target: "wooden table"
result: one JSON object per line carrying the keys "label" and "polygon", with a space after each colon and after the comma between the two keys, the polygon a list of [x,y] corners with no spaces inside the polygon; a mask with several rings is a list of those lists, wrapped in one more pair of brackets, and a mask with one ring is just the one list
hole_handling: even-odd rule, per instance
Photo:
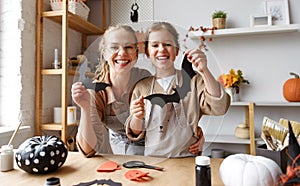
{"label": "wooden table", "polygon": [[[195,158],[173,158],[169,159],[165,158],[159,158],[139,156],[106,155],[98,156],[91,158],[86,158],[78,152],[69,152],[67,159],[63,166],[56,171],[52,173],[42,175],[30,174],[22,170],[15,164],[14,170],[6,172],[0,172],[0,185],[35,185],[39,186],[44,185],[47,178],[55,176],[60,178],[61,186],[69,186],[97,179],[110,179],[116,182],[120,182],[123,186],[130,185],[163,185],[165,186],[170,185],[174,186],[178,185],[180,186],[184,185],[191,186],[195,186]],[[128,180],[123,176],[129,169],[122,166],[123,163],[132,160],[139,160],[143,161],[147,164],[160,166],[164,168],[164,171],[160,171],[142,168],[138,169],[144,172],[149,172],[149,180],[144,182],[136,182]],[[212,185],[217,186],[223,185],[219,173],[219,167],[223,159],[211,159]],[[110,160],[115,161],[121,166],[121,170],[117,170],[113,172],[96,172],[97,168],[103,163]]]}

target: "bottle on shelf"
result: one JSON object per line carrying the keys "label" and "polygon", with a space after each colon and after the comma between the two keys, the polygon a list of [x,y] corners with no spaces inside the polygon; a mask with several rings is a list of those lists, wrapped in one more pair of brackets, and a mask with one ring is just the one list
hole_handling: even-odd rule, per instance
{"label": "bottle on shelf", "polygon": [[54,59],[53,63],[52,68],[57,69],[61,68],[61,65],[58,59],[58,50],[56,47],[54,50]]}

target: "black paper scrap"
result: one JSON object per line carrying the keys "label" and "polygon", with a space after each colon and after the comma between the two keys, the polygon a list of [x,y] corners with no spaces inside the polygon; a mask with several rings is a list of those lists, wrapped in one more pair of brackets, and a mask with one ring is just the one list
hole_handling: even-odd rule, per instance
{"label": "black paper scrap", "polygon": [[95,184],[100,185],[104,185],[104,184],[112,186],[122,186],[122,184],[118,182],[114,182],[113,180],[109,179],[99,179],[101,180],[96,179],[95,180],[88,182],[82,182],[76,185],[72,185],[75,186],[89,186]]}

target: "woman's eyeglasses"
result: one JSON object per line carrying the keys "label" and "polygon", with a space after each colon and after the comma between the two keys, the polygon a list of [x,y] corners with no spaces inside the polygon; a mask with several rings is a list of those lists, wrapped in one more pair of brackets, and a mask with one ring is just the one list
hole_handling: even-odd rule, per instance
{"label": "woman's eyeglasses", "polygon": [[133,53],[137,52],[137,48],[135,44],[130,44],[122,46],[123,45],[115,44],[109,44],[106,48],[109,52],[114,53],[116,53],[122,50],[129,54],[133,54]]}

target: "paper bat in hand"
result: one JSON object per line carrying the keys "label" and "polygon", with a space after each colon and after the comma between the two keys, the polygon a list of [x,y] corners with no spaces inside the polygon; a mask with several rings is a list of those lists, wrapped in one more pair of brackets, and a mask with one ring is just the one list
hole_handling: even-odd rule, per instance
{"label": "paper bat in hand", "polygon": [[81,65],[78,70],[79,74],[79,81],[82,82],[86,89],[94,89],[96,93],[97,92],[101,90],[104,90],[107,86],[111,86],[111,85],[106,83],[100,82],[92,83],[89,78],[85,75],[88,65],[88,62],[86,57],[84,61]]}
{"label": "paper bat in hand", "polygon": [[149,101],[153,104],[159,105],[162,109],[164,105],[170,102],[174,102],[179,103],[180,99],[183,99],[191,89],[190,85],[190,81],[196,74],[192,67],[192,63],[188,61],[187,57],[185,54],[182,64],[182,85],[180,88],[177,84],[176,87],[177,88],[172,90],[176,91],[174,93],[169,95],[165,94],[153,94],[145,97],[144,99],[151,100]]}
{"label": "paper bat in hand", "polygon": [[145,97],[144,99],[150,100],[151,104],[155,104],[160,106],[162,109],[164,105],[170,102],[175,102],[179,103],[180,98],[179,97],[178,93],[176,89],[174,89],[175,93],[169,95],[165,94],[152,94]]}

